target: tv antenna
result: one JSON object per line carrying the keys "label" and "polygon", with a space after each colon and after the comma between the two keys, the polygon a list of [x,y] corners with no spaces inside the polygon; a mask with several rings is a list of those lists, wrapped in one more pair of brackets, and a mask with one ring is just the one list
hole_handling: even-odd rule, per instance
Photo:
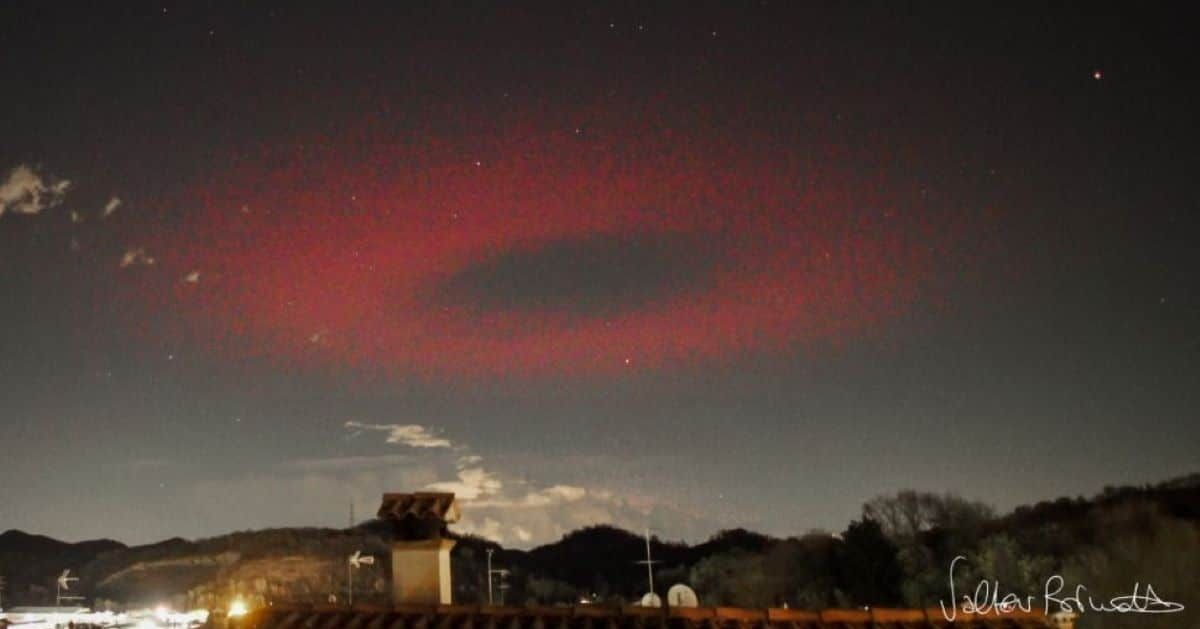
{"label": "tv antenna", "polygon": [[698,598],[694,590],[685,584],[677,584],[670,587],[667,594],[668,605],[673,608],[678,607],[688,607],[693,608],[699,606]]}
{"label": "tv antenna", "polygon": [[78,581],[78,577],[70,577],[70,569],[65,569],[56,581],[56,607],[61,606],[62,600],[79,600],[84,597],[78,596],[62,595],[62,591],[68,591],[70,583]]}
{"label": "tv antenna", "polygon": [[509,589],[509,585],[505,582],[505,577],[511,572],[506,569],[492,569],[492,556],[495,550],[490,548],[486,550],[487,560],[488,603],[488,605],[494,605],[493,590],[493,580],[497,575],[500,579],[500,583],[498,587],[500,591],[501,605],[504,601],[504,591]]}
{"label": "tv antenna", "polygon": [[505,592],[511,588],[505,578],[510,572],[507,570],[499,570],[498,574],[500,578],[500,584],[497,586],[500,591],[500,604],[502,607],[505,603]]}
{"label": "tv antenna", "polygon": [[375,557],[370,555],[363,555],[360,550],[356,550],[348,559],[348,606],[353,606],[353,570],[359,568],[364,565],[373,565],[375,562]]}
{"label": "tv antenna", "polygon": [[655,607],[661,607],[661,599],[654,593],[653,565],[660,562],[652,559],[651,552],[651,544],[650,527],[645,528],[645,539],[646,559],[635,563],[645,564],[647,568],[648,586],[648,593],[642,599],[642,606]]}

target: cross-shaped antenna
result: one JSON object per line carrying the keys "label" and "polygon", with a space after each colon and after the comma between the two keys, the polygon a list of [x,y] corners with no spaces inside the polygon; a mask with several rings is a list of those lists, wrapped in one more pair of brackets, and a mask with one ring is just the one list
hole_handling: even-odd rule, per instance
{"label": "cross-shaped antenna", "polygon": [[492,556],[495,549],[487,549],[487,569],[488,591],[488,605],[494,604],[493,593],[493,579],[498,576],[500,579],[499,589],[501,590],[501,602],[503,605],[504,595],[504,590],[510,588],[504,579],[511,572],[507,569],[492,569]]}
{"label": "cross-shaped antenna", "polygon": [[635,562],[638,564],[645,564],[647,568],[649,590],[650,594],[654,592],[653,570],[653,565],[660,562],[652,559],[651,551],[650,535],[651,531],[648,526],[645,530],[646,559]]}
{"label": "cross-shaped antenna", "polygon": [[510,574],[510,571],[506,569],[500,569],[495,571],[499,578],[499,583],[497,587],[500,591],[500,604],[504,606],[505,598],[505,593],[510,587],[505,578],[506,576]]}
{"label": "cross-shaped antenna", "polygon": [[70,577],[70,569],[65,569],[61,575],[57,578],[56,585],[56,606],[61,606],[62,600],[78,600],[84,598],[80,596],[67,596],[62,594],[62,591],[69,590],[69,584],[79,580],[78,577]]}

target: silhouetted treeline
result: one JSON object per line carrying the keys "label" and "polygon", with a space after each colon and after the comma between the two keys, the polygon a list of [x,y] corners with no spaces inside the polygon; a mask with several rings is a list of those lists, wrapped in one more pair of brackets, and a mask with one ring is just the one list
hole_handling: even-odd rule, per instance
{"label": "silhouetted treeline", "polygon": [[[674,583],[690,583],[705,605],[821,607],[840,606],[933,606],[949,597],[949,566],[956,556],[965,558],[955,570],[957,593],[972,590],[980,580],[999,580],[1003,592],[1040,596],[1046,579],[1055,574],[1111,597],[1131,592],[1134,581],[1153,584],[1158,594],[1200,609],[1193,599],[1200,590],[1200,474],[1152,486],[1108,488],[1094,498],[1066,498],[1020,507],[1000,516],[987,505],[948,494],[908,491],[874,498],[863,505],[861,517],[839,533],[816,532],[781,539],[741,529],[721,531],[705,542],[693,545],[652,538],[656,589],[661,596]],[[385,602],[387,589],[378,582],[390,574],[389,527],[371,520],[352,529],[277,529],[238,533],[196,541],[174,539],[135,548],[108,541],[69,544],[13,531],[0,535],[0,573],[9,579],[8,604],[44,604],[52,600],[54,577],[69,566],[83,577],[77,587],[84,595],[126,600],[175,594],[200,586],[213,587],[225,562],[289,556],[327,557],[339,567],[353,550],[364,550],[380,558],[372,574],[362,576],[362,601]],[[493,566],[509,572],[493,582],[494,601],[509,604],[629,603],[637,600],[646,592],[645,541],[641,535],[602,524],[573,531],[556,542],[526,551],[510,549],[477,537],[461,536],[452,554],[456,602],[487,602],[486,551],[493,550]],[[322,587],[291,589],[274,584],[262,596],[292,602],[322,602],[345,587],[340,569]],[[1155,627],[1163,619],[1112,615],[1090,618],[1085,627]],[[1168,626],[1189,627],[1177,615]]]}

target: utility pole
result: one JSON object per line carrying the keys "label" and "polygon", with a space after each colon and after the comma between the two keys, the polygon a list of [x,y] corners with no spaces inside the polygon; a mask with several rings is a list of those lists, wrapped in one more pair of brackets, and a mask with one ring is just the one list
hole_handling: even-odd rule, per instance
{"label": "utility pole", "polygon": [[492,557],[494,550],[490,548],[486,550],[487,560],[487,579],[488,601],[489,606],[494,604],[493,595],[492,572]]}
{"label": "utility pole", "polygon": [[488,592],[488,605],[494,605],[493,592],[493,580],[497,575],[501,581],[499,586],[500,592],[500,601],[503,606],[504,600],[504,592],[509,586],[504,582],[504,578],[510,571],[506,569],[492,569],[492,556],[495,549],[487,549],[487,570]]}
{"label": "utility pole", "polygon": [[5,589],[6,583],[5,578],[0,574],[0,611],[4,610],[3,609],[3,593]]}

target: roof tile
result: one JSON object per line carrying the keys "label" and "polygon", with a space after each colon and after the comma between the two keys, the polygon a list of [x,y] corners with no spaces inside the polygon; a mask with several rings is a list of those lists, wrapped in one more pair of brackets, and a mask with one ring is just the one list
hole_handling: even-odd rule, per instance
{"label": "roof tile", "polygon": [[324,607],[298,608],[271,607],[258,610],[231,625],[231,629],[891,629],[1045,629],[1050,626],[1045,616],[1037,612],[1016,612],[1002,616],[959,614],[953,623],[946,621],[940,609],[831,609],[818,612],[792,609],[696,608],[653,608],[590,606],[558,607],[501,607],[462,605],[442,606],[403,605],[390,608],[357,608],[353,610]]}

